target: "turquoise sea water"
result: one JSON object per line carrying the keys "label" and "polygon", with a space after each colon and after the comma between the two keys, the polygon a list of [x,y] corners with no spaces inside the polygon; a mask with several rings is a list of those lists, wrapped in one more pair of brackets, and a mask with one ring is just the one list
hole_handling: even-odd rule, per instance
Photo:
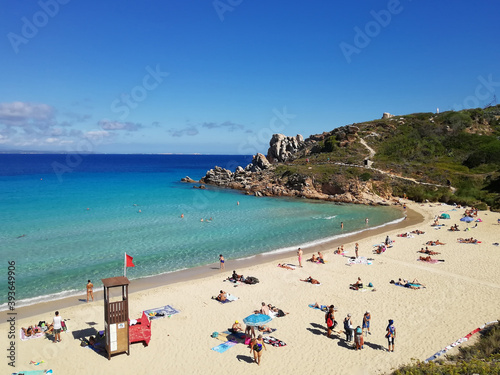
{"label": "turquoise sea water", "polygon": [[[127,277],[134,279],[217,262],[220,252],[228,259],[243,258],[267,252],[283,251],[402,219],[401,211],[388,207],[368,207],[357,205],[338,205],[317,201],[246,196],[234,191],[209,187],[205,190],[194,189],[192,184],[181,183],[180,179],[188,175],[196,180],[203,177],[207,170],[217,165],[233,170],[238,165],[244,166],[252,160],[250,156],[164,155],[0,155],[0,242],[0,256],[7,274],[7,261],[16,261],[16,299],[22,305],[82,293],[88,278],[99,288],[101,278],[123,275],[124,252],[134,257],[136,267],[127,269]],[[0,310],[6,309],[6,291],[0,295]],[[344,222],[344,231],[340,230],[340,222]],[[368,216],[370,225],[364,224]]]}

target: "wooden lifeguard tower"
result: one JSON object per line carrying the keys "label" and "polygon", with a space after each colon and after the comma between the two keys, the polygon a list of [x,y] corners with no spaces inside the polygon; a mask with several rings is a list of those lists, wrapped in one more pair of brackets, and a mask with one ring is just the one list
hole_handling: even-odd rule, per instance
{"label": "wooden lifeguard tower", "polygon": [[[112,355],[126,352],[128,356],[130,354],[129,331],[129,318],[128,295],[128,286],[130,283],[127,277],[121,276],[103,279],[104,292],[105,327],[106,343],[106,348],[108,355],[108,361]],[[121,287],[121,301],[111,302],[110,288]]]}

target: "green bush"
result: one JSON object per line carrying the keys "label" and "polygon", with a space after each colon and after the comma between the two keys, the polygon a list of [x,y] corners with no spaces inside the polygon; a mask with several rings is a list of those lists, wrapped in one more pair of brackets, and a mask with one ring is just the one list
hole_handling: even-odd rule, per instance
{"label": "green bush", "polygon": [[359,176],[360,180],[365,181],[365,182],[370,180],[372,177],[371,173],[365,172],[363,173]]}

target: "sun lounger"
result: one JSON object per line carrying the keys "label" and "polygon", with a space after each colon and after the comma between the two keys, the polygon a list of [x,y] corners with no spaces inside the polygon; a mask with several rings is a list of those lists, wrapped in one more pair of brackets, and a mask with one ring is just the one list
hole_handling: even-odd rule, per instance
{"label": "sun lounger", "polygon": [[151,323],[147,315],[143,312],[141,318],[137,320],[137,324],[129,326],[129,342],[131,343],[140,342],[144,342],[145,346],[148,346],[151,338]]}

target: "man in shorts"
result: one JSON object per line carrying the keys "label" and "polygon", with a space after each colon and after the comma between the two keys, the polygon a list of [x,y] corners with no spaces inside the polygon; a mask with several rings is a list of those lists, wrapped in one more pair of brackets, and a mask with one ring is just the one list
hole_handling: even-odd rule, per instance
{"label": "man in shorts", "polygon": [[62,327],[62,319],[59,315],[59,312],[57,311],[55,312],[55,316],[53,319],[53,323],[54,343],[60,342],[61,341],[60,334]]}

